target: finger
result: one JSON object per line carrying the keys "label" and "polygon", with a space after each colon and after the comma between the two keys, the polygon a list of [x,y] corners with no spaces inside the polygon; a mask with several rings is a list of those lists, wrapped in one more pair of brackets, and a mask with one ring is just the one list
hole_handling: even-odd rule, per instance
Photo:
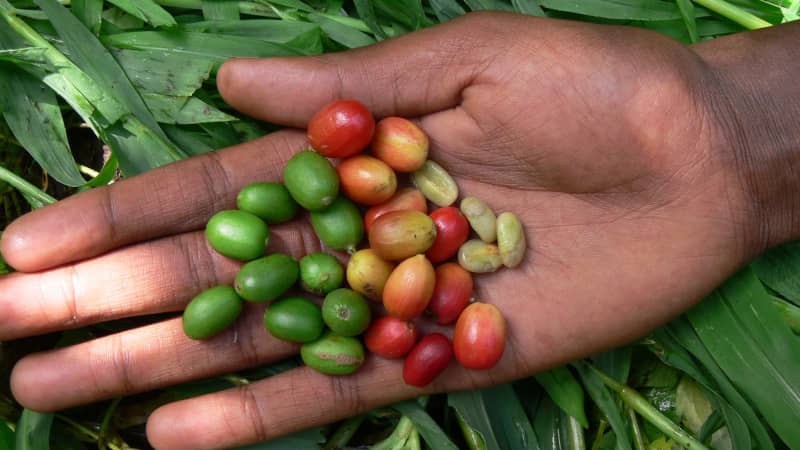
{"label": "finger", "polygon": [[497,53],[497,49],[490,49],[487,43],[496,32],[484,15],[473,15],[373,45],[340,53],[311,57],[255,59],[233,59],[223,65],[217,76],[217,85],[225,100],[240,111],[260,119],[289,126],[304,127],[310,117],[325,104],[335,99],[350,98],[360,100],[377,116],[397,115],[414,117],[454,107],[460,102],[462,90],[471,84],[484,68],[488,58]]}
{"label": "finger", "polygon": [[19,270],[28,272],[41,270],[101,254],[127,244],[153,238],[202,228],[212,214],[219,210],[234,207],[237,193],[247,183],[260,180],[279,180],[285,162],[306,144],[304,134],[294,131],[282,131],[224,150],[209,153],[166,166],[109,186],[88,191],[25,215],[11,224],[3,234],[0,249],[7,263]]}
{"label": "finger", "polygon": [[107,336],[69,347],[31,355],[21,359],[13,369],[10,384],[15,397],[21,404],[38,411],[53,411],[91,402],[169,386],[188,381],[271,363],[288,357],[297,352],[297,345],[273,338],[265,329],[262,322],[264,305],[248,305],[245,313],[232,328],[211,339],[203,341],[192,340],[184,335],[180,317],[170,320]]}
{"label": "finger", "polygon": [[372,356],[368,358],[365,364],[356,374],[348,376],[331,376],[318,373],[306,367],[298,368],[245,386],[166,405],[155,411],[148,420],[147,435],[152,445],[161,450],[198,450],[228,448],[255,443],[311,427],[328,424],[381,406],[428,393],[481,387],[510,380],[494,371],[468,371],[460,368],[454,363],[432,384],[424,388],[411,387],[402,382],[402,360],[388,360]]}
{"label": "finger", "polygon": [[[231,284],[241,263],[222,256],[209,246],[203,232],[190,232],[123,248],[117,251],[78,263],[34,274],[15,273],[0,279],[0,308],[3,312],[4,320],[0,322],[0,341],[71,328],[127,317],[182,310],[197,293],[210,287],[222,284]],[[268,251],[288,254],[299,258],[307,253],[319,251],[319,242],[305,219],[272,228]]]}

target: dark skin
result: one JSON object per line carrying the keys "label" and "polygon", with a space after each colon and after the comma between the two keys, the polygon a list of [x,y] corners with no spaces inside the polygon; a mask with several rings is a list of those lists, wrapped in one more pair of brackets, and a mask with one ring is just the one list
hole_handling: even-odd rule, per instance
{"label": "dark skin", "polygon": [[[341,419],[379,406],[427,393],[481,387],[516,379],[636,339],[686,310],[764,248],[797,237],[796,161],[800,138],[788,125],[798,114],[797,89],[786,66],[800,60],[797,24],[724,38],[689,48],[648,31],[483,12],[360,50],[311,58],[229,61],[218,74],[219,90],[231,105],[252,117],[301,129],[315,111],[335,98],[356,98],[379,117],[394,115],[416,118],[432,140],[431,156],[455,176],[463,192],[484,199],[498,211],[515,211],[525,225],[530,247],[521,268],[476,277],[477,297],[507,311],[526,311],[508,316],[508,342],[501,362],[490,371],[467,371],[452,364],[439,379],[422,390],[401,383],[402,362],[370,357],[356,376],[328,377],[302,367],[243,387],[166,405],[150,415],[147,437],[159,449],[212,449],[246,444]],[[237,190],[252,180],[279,180],[284,161],[305,146],[302,131],[286,130],[231,148],[183,161],[104,188],[83,193],[18,219],[4,234],[1,248],[9,263],[23,272],[0,278],[0,339],[5,340],[129,316],[180,310],[201,289],[233,280],[238,264],[214,253],[206,245],[201,229],[215,211],[234,207]],[[185,338],[178,318],[66,348],[28,356],[18,363],[11,378],[14,395],[24,405],[44,412],[278,361],[297,352],[297,347],[272,339],[260,324],[263,306],[252,306],[232,330],[204,343]],[[272,249],[298,256],[320,249],[305,220],[274,227]]]}

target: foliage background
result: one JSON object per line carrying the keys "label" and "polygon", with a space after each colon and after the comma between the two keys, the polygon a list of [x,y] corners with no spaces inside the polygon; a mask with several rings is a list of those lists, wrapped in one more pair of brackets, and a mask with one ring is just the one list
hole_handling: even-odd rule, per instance
{"label": "foliage background", "polygon": [[[273,128],[242,117],[223,103],[216,92],[214,75],[221,62],[232,56],[310,55],[362,46],[450,19],[474,10],[493,9],[543,16],[648,28],[688,43],[798,19],[800,1],[734,0],[254,0],[0,0],[0,229],[31,208],[186,157],[252,139]],[[480,391],[460,392],[408,401],[344,421],[247,448],[252,449],[360,448],[581,449],[761,448],[800,448],[800,272],[800,244],[791,243],[768,253],[726,282],[697,307],[641,341],[517,382]],[[0,449],[147,448],[143,425],[149,411],[166,402],[247,383],[295,367],[296,360],[51,414],[23,410],[10,396],[7,379],[15,361],[29,352],[65,345],[160,319],[153,317],[123,320],[45,336],[0,343]],[[0,274],[9,271],[0,258]]]}

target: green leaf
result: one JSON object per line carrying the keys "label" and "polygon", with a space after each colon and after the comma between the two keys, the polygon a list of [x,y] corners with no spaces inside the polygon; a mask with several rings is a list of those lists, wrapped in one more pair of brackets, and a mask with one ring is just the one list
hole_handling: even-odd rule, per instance
{"label": "green leaf", "polygon": [[513,8],[511,6],[499,0],[463,0],[472,11],[485,10],[513,11]]}
{"label": "green leaf", "polygon": [[16,450],[50,450],[49,442],[50,431],[54,417],[53,413],[39,413],[25,408],[17,424],[16,435]]}
{"label": "green leaf", "polygon": [[[66,9],[54,0],[34,0],[47,15],[68,48],[73,62],[79,67],[106,92],[112,95],[135,115],[143,124],[167,142],[167,138],[122,69],[105,47]],[[169,150],[163,144],[156,148],[162,147],[165,152]]]}
{"label": "green leaf", "polygon": [[699,39],[695,14],[695,9],[691,0],[675,0],[678,6],[689,35],[691,43],[696,43]]}
{"label": "green leaf", "polygon": [[611,393],[606,387],[601,379],[591,370],[587,368],[581,363],[575,366],[583,382],[584,387],[599,409],[605,416],[614,431],[616,435],[616,448],[619,450],[632,450],[632,439],[629,433],[629,429],[626,422],[623,418],[621,410]]}
{"label": "green leaf", "polygon": [[540,5],[538,0],[512,0],[512,4],[515,10],[520,13],[543,17],[546,16]]}
{"label": "green leaf", "polygon": [[0,68],[0,108],[9,127],[19,142],[44,170],[59,182],[68,186],[81,186],[85,181],[79,172],[71,152],[60,108],[56,96],[53,91],[43,86],[40,82],[21,70],[7,63],[1,63]]}
{"label": "green leaf", "polygon": [[353,48],[370,45],[375,43],[375,39],[364,33],[356,29],[329,18],[324,15],[316,13],[312,13],[308,15],[308,19],[318,24],[321,28],[332,40],[341,44],[349,48]]}
{"label": "green leaf", "polygon": [[538,440],[538,448],[544,450],[586,450],[583,432],[579,423],[566,414],[546,395],[531,398],[532,404],[527,406]]}
{"label": "green leaf", "polygon": [[711,437],[711,435],[725,425],[725,417],[719,410],[715,409],[708,417],[697,432],[697,439],[702,442],[704,442]]}
{"label": "green leaf", "polygon": [[705,393],[700,384],[688,377],[683,377],[676,390],[676,411],[682,424],[691,432],[697,433],[713,410],[711,403]]}
{"label": "green leaf", "polygon": [[773,304],[778,310],[783,319],[795,334],[800,334],[800,307],[794,305],[788,302],[778,298],[773,298],[772,300]]}
{"label": "green leaf", "polygon": [[[734,448],[738,450],[751,449],[751,436],[759,448],[765,449],[774,449],[772,442],[766,429],[751,406],[724,374],[700,340],[686,318],[683,316],[670,323],[657,339],[670,349],[664,360],[687,373],[696,381],[702,384],[715,395],[731,431]],[[701,364],[702,368],[693,365],[693,361],[686,351],[690,352]],[[670,354],[683,354],[682,359],[668,358]],[[747,426],[742,426],[742,420]],[[688,366],[685,361],[690,361]]]}
{"label": "green leaf", "polygon": [[310,12],[315,11],[312,7],[302,1],[298,0],[269,0],[269,3],[272,4],[286,7],[296,9],[301,11]]}
{"label": "green leaf", "polygon": [[101,29],[103,8],[103,0],[73,0],[71,9],[73,13],[93,34],[98,35]]}
{"label": "green leaf", "polygon": [[566,366],[561,366],[535,375],[536,379],[547,392],[550,398],[565,412],[578,420],[584,428],[588,428],[589,424],[585,414],[583,389],[580,384]]}
{"label": "green leaf", "polygon": [[465,421],[467,425],[479,434],[488,450],[496,450],[500,448],[489,418],[483,396],[480,391],[474,390],[472,391],[461,391],[448,394],[448,405],[455,409],[456,413]]}
{"label": "green leaf", "polygon": [[203,16],[207,20],[229,20],[238,21],[240,18],[238,0],[203,0],[202,5]]}
{"label": "green leaf", "polygon": [[430,448],[438,450],[446,450],[451,449],[455,450],[458,448],[442,430],[439,426],[416,401],[410,400],[393,405],[392,407],[411,420],[422,437]]}
{"label": "green leaf", "polygon": [[532,448],[537,441],[537,437],[529,420],[511,384],[502,384],[482,390],[483,399],[491,425],[498,443],[502,449],[517,450]]}
{"label": "green leaf", "polygon": [[437,18],[442,22],[446,21],[465,14],[466,12],[460,4],[455,0],[430,0],[430,4]]}
{"label": "green leaf", "polygon": [[195,97],[183,97],[148,93],[143,95],[144,100],[153,113],[157,120],[162,123],[177,124],[193,124],[213,122],[225,122],[237,120],[236,118],[225,113]]}
{"label": "green leaf", "polygon": [[583,0],[579,1],[569,0],[540,0],[541,5],[550,9],[601,18],[623,20],[639,20],[643,21],[658,20],[672,20],[681,18],[680,12],[675,4],[659,0]]}
{"label": "green leaf", "polygon": [[117,48],[163,52],[168,59],[173,55],[179,55],[204,58],[212,60],[219,64],[232,57],[300,56],[302,52],[281,44],[241,37],[203,33],[167,30],[169,31],[145,31],[117,34],[104,37],[104,42]]}
{"label": "green leaf", "polygon": [[252,20],[230,21],[203,21],[180,25],[179,29],[186,31],[246,37],[282,44],[306,54],[317,54],[322,52],[322,31],[319,25],[312,23],[296,21],[260,19]]}
{"label": "green leaf", "polygon": [[135,87],[142,93],[151,93],[175,96],[191,96],[209,77],[215,61],[209,58],[200,58],[188,55],[145,50],[116,50],[113,54],[128,76]]}
{"label": "green leaf", "polygon": [[91,188],[103,186],[108,184],[113,180],[118,168],[118,161],[114,152],[111,152],[109,158],[103,166],[97,176],[83,185],[79,190],[86,190]]}
{"label": "green leaf", "polygon": [[730,279],[720,288],[688,313],[688,317],[699,338],[728,377],[750,400],[782,440],[791,448],[800,448],[800,392],[800,353],[796,352],[800,339],[792,333],[770,301],[770,297],[751,269],[745,269]]}
{"label": "green leaf", "polygon": [[198,125],[213,138],[214,148],[222,148],[234,145],[239,143],[240,137],[235,128],[229,123],[203,123]]}
{"label": "green leaf", "polygon": [[543,396],[539,401],[535,408],[530,408],[534,413],[532,419],[535,431],[538,438],[539,447],[543,450],[560,450],[563,448],[560,430],[560,411],[558,406],[547,396]]}
{"label": "green leaf", "polygon": [[190,129],[186,127],[169,125],[164,124],[164,130],[177,145],[186,153],[193,156],[212,151],[216,149],[212,138],[205,132],[200,130]]}
{"label": "green leaf", "polygon": [[[42,80],[70,104],[73,108],[113,150],[117,151],[121,169],[126,174],[132,175],[148,169],[172,162],[180,158],[178,151],[130,114],[126,114],[124,108],[104,91],[100,89],[93,88],[94,84],[85,74],[68,61],[59,64],[57,71],[46,71],[38,63],[39,53],[27,51],[40,49],[19,49],[14,56],[30,58],[27,62],[34,64],[21,66],[27,71]],[[141,139],[131,139],[130,130],[135,130]]]}
{"label": "green leaf", "polygon": [[122,32],[130,30],[135,30],[143,28],[145,22],[141,19],[132,15],[117,7],[113,7],[105,10],[102,15],[104,21],[101,30],[101,34],[116,33]]}
{"label": "green leaf", "polygon": [[354,4],[357,12],[360,17],[370,29],[373,33],[376,36],[380,39],[386,39],[387,36],[378,21],[373,2],[372,0],[354,0]]}
{"label": "green leaf", "polygon": [[56,202],[56,199],[35,186],[23,178],[0,165],[0,181],[4,181],[19,191],[34,209],[42,207]]}
{"label": "green leaf", "polygon": [[152,0],[107,0],[111,3],[128,13],[156,27],[168,26],[172,26],[176,24],[175,20],[169,12]]}
{"label": "green leaf", "polygon": [[[0,420],[0,448],[9,450],[13,450],[15,445],[15,432],[11,428],[8,423],[4,420]],[[0,256],[0,270],[2,270],[2,266],[5,266],[2,263],[2,259]],[[1,232],[0,236],[2,236]]]}
{"label": "green leaf", "polygon": [[759,278],[769,287],[800,307],[800,241],[796,241],[771,249],[753,262],[751,266]]}
{"label": "green leaf", "polygon": [[257,444],[237,448],[232,450],[320,450],[320,444],[325,442],[320,428],[315,428]]}
{"label": "green leaf", "polygon": [[618,382],[623,384],[627,383],[632,362],[632,347],[622,347],[592,356],[592,360],[594,365],[613,378]]}
{"label": "green leaf", "polygon": [[267,19],[250,19],[252,20],[203,21],[179,25],[179,29],[186,31],[247,37],[255,38],[272,42],[287,44],[303,36],[320,32],[319,26],[315,24],[304,22]]}
{"label": "green leaf", "polygon": [[433,25],[432,21],[426,17],[421,0],[374,0],[376,8],[381,14],[406,27],[410,31],[416,30],[428,26]]}

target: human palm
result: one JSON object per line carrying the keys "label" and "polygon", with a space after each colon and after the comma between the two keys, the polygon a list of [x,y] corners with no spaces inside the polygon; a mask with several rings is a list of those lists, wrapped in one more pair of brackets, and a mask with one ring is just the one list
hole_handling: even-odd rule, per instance
{"label": "human palm", "polygon": [[[637,338],[686,309],[743,263],[751,250],[744,238],[747,219],[738,212],[745,200],[707,99],[693,88],[705,82],[707,68],[691,50],[648,32],[497,14],[477,14],[361,50],[312,58],[232,61],[218,75],[219,88],[231,105],[259,119],[302,129],[314,111],[334,98],[356,98],[379,116],[396,115],[416,118],[432,139],[431,157],[453,173],[463,194],[482,198],[496,210],[517,212],[526,228],[529,248],[522,266],[476,277],[476,298],[496,304],[508,320],[508,342],[501,363],[489,371],[468,371],[453,364],[430,387],[419,389],[402,384],[402,362],[371,357],[354,376],[330,377],[300,368],[238,388],[167,405],[152,414],[147,435],[158,449],[197,449],[227,447],[270,438],[424,393],[480,387],[518,378]],[[234,207],[236,194],[243,185],[258,180],[278,180],[286,160],[306,145],[304,133],[287,129],[235,147],[197,157],[73,197],[24,217],[9,227],[2,240],[3,255],[21,272],[0,278],[0,303],[6,319],[0,325],[3,340],[120,318],[180,310],[201,289],[232,281],[239,264],[214,253],[205,242],[202,228],[214,211]],[[251,305],[232,330],[203,343],[184,337],[179,317],[22,359],[13,372],[12,387],[20,402],[35,409],[52,410],[270,363],[297,353],[297,346],[273,339],[260,323],[264,305]],[[273,228],[270,249],[298,256],[319,250],[319,242],[304,219]]]}

